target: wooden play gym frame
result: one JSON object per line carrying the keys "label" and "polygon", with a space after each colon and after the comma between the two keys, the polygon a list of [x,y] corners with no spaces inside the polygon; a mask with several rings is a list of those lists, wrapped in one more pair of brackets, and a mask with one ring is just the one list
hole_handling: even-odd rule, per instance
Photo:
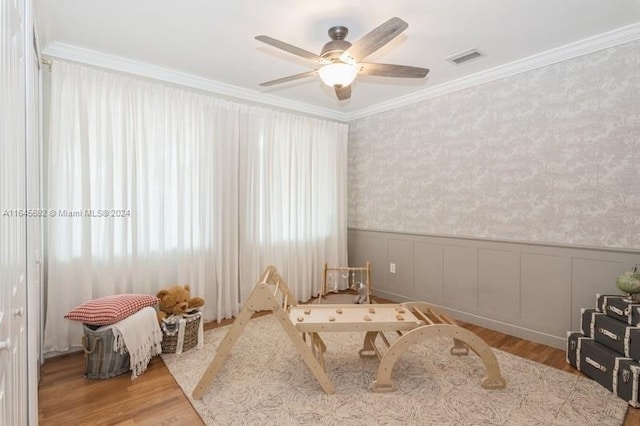
{"label": "wooden play gym frame", "polygon": [[357,290],[355,275],[359,273],[360,283],[364,286],[366,293],[366,304],[371,304],[371,264],[368,260],[364,267],[337,267],[329,266],[327,262],[324,265],[322,285],[317,303],[322,303],[322,298],[326,296],[329,290],[328,285],[331,280],[331,273],[336,272],[340,274],[346,274],[346,279],[349,289]]}
{"label": "wooden play gym frame", "polygon": [[[299,305],[275,267],[271,264],[265,271],[217,349],[215,356],[201,377],[192,394],[194,399],[200,399],[215,377],[244,329],[248,324],[253,314],[260,311],[271,311],[288,335],[299,354],[326,394],[334,393],[335,389],[324,368],[324,354],[326,347],[319,332],[360,331],[366,332],[362,348],[359,353],[361,357],[378,357],[380,361],[375,380],[370,387],[374,392],[393,392],[396,388],[391,376],[393,368],[397,360],[409,346],[436,337],[453,338],[453,346],[449,352],[454,355],[467,355],[469,348],[481,358],[488,375],[482,379],[481,386],[487,389],[505,388],[506,382],[501,375],[498,362],[490,347],[477,335],[457,325],[455,321],[439,309],[422,302],[412,302],[397,304],[381,304],[363,305],[357,304],[321,305],[315,304]],[[395,332],[399,336],[392,344],[384,332]],[[386,347],[386,351],[380,350],[379,346]],[[377,338],[381,343],[376,346]]]}

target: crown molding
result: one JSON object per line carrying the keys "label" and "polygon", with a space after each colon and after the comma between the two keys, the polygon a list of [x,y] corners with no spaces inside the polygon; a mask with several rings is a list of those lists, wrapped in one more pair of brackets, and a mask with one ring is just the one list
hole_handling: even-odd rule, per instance
{"label": "crown molding", "polygon": [[314,106],[310,104],[284,99],[267,94],[222,83],[185,73],[66,44],[55,43],[43,49],[43,55],[105,68],[201,90],[258,104],[270,106],[321,117],[342,122],[348,122],[433,98],[560,62],[608,48],[640,39],[640,23],[638,23],[585,39],[497,67],[432,87],[404,96],[347,113]]}
{"label": "crown molding", "polygon": [[546,66],[640,39],[640,23],[627,26],[550,50],[513,62],[419,91],[408,95],[360,109],[356,111],[346,114],[346,121],[351,121],[412,104],[428,99],[480,85],[496,80]]}
{"label": "crown molding", "polygon": [[251,103],[276,107],[292,111],[344,122],[346,118],[345,114],[341,112],[314,106],[306,103],[289,100],[223,83],[185,73],[92,50],[56,42],[46,47],[42,53],[46,56],[104,68],[179,85],[250,102]]}

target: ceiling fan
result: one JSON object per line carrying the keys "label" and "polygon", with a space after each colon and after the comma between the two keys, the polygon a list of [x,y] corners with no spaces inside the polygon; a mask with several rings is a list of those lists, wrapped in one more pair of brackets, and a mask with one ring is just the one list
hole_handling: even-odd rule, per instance
{"label": "ceiling fan", "polygon": [[360,62],[365,58],[389,42],[403,32],[409,25],[400,18],[395,17],[388,20],[371,31],[353,44],[345,40],[349,29],[341,25],[332,27],[327,31],[331,40],[325,44],[319,55],[313,53],[265,35],[256,36],[255,39],[313,62],[321,66],[310,71],[281,78],[261,83],[260,86],[269,86],[287,82],[319,74],[322,81],[329,86],[334,88],[338,100],[345,100],[351,98],[351,84],[358,74],[377,76],[408,78],[424,78],[430,69],[401,65]]}

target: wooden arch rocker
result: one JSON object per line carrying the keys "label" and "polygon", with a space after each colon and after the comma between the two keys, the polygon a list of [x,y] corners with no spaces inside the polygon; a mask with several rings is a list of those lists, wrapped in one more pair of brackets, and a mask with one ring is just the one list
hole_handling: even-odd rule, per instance
{"label": "wooden arch rocker", "polygon": [[[412,302],[400,304],[383,304],[367,305],[351,304],[329,305],[299,305],[275,267],[271,265],[267,268],[217,349],[216,354],[193,391],[193,398],[200,399],[219,371],[235,343],[255,312],[270,310],[289,337],[295,348],[326,394],[334,393],[335,389],[324,368],[324,354],[326,346],[318,333],[325,332],[356,331],[366,332],[362,348],[359,353],[361,357],[378,357],[380,361],[375,380],[370,387],[374,392],[389,392],[397,390],[391,375],[396,361],[410,346],[435,337],[452,338],[454,344],[450,352],[454,355],[466,355],[470,349],[479,356],[484,364],[487,375],[481,382],[482,388],[493,389],[504,388],[507,381],[501,376],[498,362],[490,347],[478,336],[460,326],[444,312],[422,302]],[[399,336],[393,341],[384,334],[392,332]]]}
{"label": "wooden arch rocker", "polygon": [[[395,385],[391,377],[392,370],[397,360],[410,346],[432,338],[447,337],[453,338],[454,345],[450,350],[451,355],[468,355],[468,348],[478,355],[484,364],[487,374],[482,380],[482,387],[488,389],[500,389],[506,387],[506,381],[500,374],[500,368],[497,360],[491,348],[476,334],[458,325],[443,312],[438,310],[423,302],[411,302],[400,305],[424,320],[425,324],[403,334],[392,344],[388,346],[388,350],[382,357],[377,372],[376,379],[372,384],[372,390],[379,392],[386,392],[396,390]],[[377,332],[367,333],[361,356],[366,356],[366,349],[374,345]]]}

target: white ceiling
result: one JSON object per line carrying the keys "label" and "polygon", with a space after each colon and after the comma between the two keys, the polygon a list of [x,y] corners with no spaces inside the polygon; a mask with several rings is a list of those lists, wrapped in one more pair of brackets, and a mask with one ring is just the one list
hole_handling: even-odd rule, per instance
{"label": "white ceiling", "polygon": [[[265,102],[327,112],[327,116],[344,117],[444,86],[454,81],[555,49],[626,27],[640,35],[640,0],[320,0],[312,1],[290,0],[35,0],[41,45],[45,54],[119,68],[124,71],[155,70],[141,74],[154,75],[178,82],[198,81],[212,90]],[[368,62],[392,63],[430,68],[428,78],[419,80],[366,76],[359,76],[353,84],[352,99],[338,102],[332,90],[322,84],[317,76],[267,88],[260,87],[259,83],[312,69],[314,64],[255,40],[254,35],[264,34],[316,53],[329,41],[327,30],[336,24],[350,28],[347,40],[353,42],[394,15],[408,22],[409,28],[394,40],[367,58]],[[450,64],[445,58],[475,47],[487,56],[459,65]]]}

